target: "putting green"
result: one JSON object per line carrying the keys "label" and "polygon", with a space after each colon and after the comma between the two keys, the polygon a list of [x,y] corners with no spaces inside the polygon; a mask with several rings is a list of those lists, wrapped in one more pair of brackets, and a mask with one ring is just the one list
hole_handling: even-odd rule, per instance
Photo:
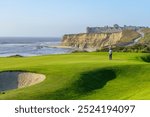
{"label": "putting green", "polygon": [[150,63],[150,58],[149,54],[135,53],[113,53],[113,61],[108,60],[108,53],[93,52],[91,53],[78,53],[59,55],[53,55],[33,57],[29,57],[17,58],[13,57],[9,58],[0,58],[0,71],[25,71],[43,74],[46,75],[46,79],[42,82],[38,84],[29,87],[18,89],[10,90],[0,94],[0,99],[144,99],[150,99],[150,66],[149,61]]}

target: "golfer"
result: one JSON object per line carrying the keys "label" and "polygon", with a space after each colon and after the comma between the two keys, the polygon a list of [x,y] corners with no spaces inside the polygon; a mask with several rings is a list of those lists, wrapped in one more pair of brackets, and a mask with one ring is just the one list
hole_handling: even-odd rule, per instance
{"label": "golfer", "polygon": [[112,49],[110,47],[109,52],[109,60],[112,60]]}

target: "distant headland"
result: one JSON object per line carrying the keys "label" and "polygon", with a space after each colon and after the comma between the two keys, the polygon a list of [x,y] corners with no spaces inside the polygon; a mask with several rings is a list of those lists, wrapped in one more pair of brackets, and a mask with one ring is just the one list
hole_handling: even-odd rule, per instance
{"label": "distant headland", "polygon": [[[122,26],[122,27],[117,24],[114,24],[114,26],[95,27],[87,27],[86,29],[86,33],[72,34],[65,34],[63,37],[61,45],[62,46],[76,48],[74,49],[81,50],[92,51],[103,50],[109,48],[110,46],[114,48],[118,47],[122,49],[121,51],[128,50],[128,48],[132,48],[133,49],[131,46],[136,46],[135,48],[136,51],[138,51],[137,47],[141,47],[139,49],[140,51],[144,49],[144,52],[150,49],[150,37],[149,39],[150,32],[150,28],[145,26],[128,26],[126,25]],[[125,47],[125,49],[123,48],[121,47]],[[137,46],[135,45],[139,45]]]}

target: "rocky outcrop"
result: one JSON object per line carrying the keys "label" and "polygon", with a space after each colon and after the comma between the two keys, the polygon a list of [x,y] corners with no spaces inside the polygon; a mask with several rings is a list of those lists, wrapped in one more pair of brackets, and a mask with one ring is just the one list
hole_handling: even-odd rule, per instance
{"label": "rocky outcrop", "polygon": [[[136,38],[139,37],[139,33],[136,33],[138,32],[131,30],[133,31],[128,31],[130,30],[126,31],[125,31],[113,33],[88,33],[74,34],[64,35],[63,38],[61,45],[62,46],[69,46],[81,49],[85,49],[93,51],[99,49],[105,48],[111,46],[116,46],[120,44],[121,43],[127,43],[127,41],[124,41],[126,37],[128,37],[128,42],[131,41],[132,41]],[[126,32],[128,32],[132,33],[132,36],[131,37],[129,36],[125,36]]]}

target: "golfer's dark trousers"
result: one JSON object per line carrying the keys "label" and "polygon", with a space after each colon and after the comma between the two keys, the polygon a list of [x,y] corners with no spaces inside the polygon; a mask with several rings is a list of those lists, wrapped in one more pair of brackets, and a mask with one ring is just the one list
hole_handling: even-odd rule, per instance
{"label": "golfer's dark trousers", "polygon": [[112,60],[112,54],[109,54],[109,60]]}

